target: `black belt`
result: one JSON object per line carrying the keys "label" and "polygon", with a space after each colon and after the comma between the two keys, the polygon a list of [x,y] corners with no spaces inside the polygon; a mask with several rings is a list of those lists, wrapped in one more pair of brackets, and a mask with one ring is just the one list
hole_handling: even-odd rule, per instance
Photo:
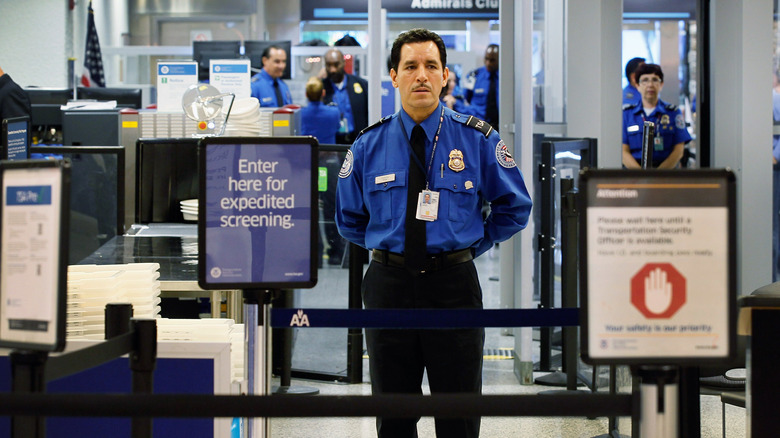
{"label": "black belt", "polygon": [[[441,270],[455,265],[473,260],[473,253],[471,248],[426,256],[426,265],[419,270],[422,272],[431,272]],[[374,249],[372,252],[372,260],[385,265],[402,268],[406,267],[403,255],[383,250]]]}

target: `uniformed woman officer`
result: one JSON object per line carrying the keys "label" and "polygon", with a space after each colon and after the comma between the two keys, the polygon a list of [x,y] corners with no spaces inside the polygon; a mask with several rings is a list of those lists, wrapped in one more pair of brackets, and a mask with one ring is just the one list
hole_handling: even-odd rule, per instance
{"label": "uniformed woman officer", "polygon": [[660,66],[656,64],[644,64],[636,70],[637,81],[642,99],[639,104],[625,105],[623,111],[622,156],[622,162],[625,168],[640,168],[642,148],[643,126],[645,121],[651,121],[655,123],[655,136],[652,147],[652,168],[676,168],[683,155],[684,145],[692,139],[686,128],[684,118],[677,106],[662,101],[659,96],[663,86],[663,73]]}

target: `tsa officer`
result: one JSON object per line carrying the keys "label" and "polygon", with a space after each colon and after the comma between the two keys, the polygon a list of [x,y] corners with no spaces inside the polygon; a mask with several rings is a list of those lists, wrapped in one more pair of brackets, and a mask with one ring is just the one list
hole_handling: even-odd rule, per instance
{"label": "tsa officer", "polygon": [[484,55],[484,66],[469,73],[464,81],[465,97],[471,106],[470,110],[475,116],[484,120],[491,124],[494,128],[498,128],[498,92],[499,45],[495,44],[490,44],[487,48]]}
{"label": "tsa officer", "polygon": [[281,107],[292,103],[292,99],[288,86],[281,78],[284,72],[287,62],[287,53],[283,48],[273,45],[266,48],[262,54],[262,61],[263,67],[259,73],[252,77],[251,82],[251,95],[259,100],[261,107]]}
{"label": "tsa officer", "polygon": [[345,63],[343,53],[337,49],[330,49],[324,56],[326,77],[323,81],[325,92],[324,103],[329,103],[333,102],[337,104],[343,116],[343,125],[337,136],[337,143],[342,144],[352,144],[357,134],[368,126],[368,82],[357,76],[345,73]]}
{"label": "tsa officer", "polygon": [[[531,202],[521,174],[498,133],[484,121],[452,111],[439,101],[440,91],[447,82],[446,49],[439,35],[424,29],[413,29],[398,36],[392,47],[390,76],[401,97],[402,110],[361,131],[340,169],[337,193],[336,222],[340,232],[347,240],[372,251],[372,259],[362,283],[363,302],[366,309],[482,309],[482,295],[473,259],[525,227],[530,213]],[[439,330],[389,329],[366,329],[372,389],[373,394],[398,393],[420,394],[423,375],[426,371],[432,393],[480,393],[484,328],[463,328]],[[478,437],[480,421],[478,417],[435,420],[438,438]],[[416,437],[417,419],[377,418],[378,437]],[[490,215],[484,220],[480,209],[484,199],[491,204]]]}
{"label": "tsa officer", "polygon": [[661,100],[659,96],[663,86],[663,73],[660,66],[655,64],[644,64],[635,71],[642,99],[640,104],[625,105],[623,110],[622,159],[623,165],[627,168],[640,168],[644,121],[652,121],[655,125],[655,135],[652,146],[652,167],[663,169],[675,168],[682,157],[685,144],[692,139],[687,130],[683,116],[678,108]]}
{"label": "tsa officer", "polygon": [[644,64],[646,60],[643,58],[635,57],[628,61],[625,67],[625,74],[629,84],[623,89],[623,105],[634,104],[639,104],[641,101],[641,95],[638,89],[636,71],[640,66]]}

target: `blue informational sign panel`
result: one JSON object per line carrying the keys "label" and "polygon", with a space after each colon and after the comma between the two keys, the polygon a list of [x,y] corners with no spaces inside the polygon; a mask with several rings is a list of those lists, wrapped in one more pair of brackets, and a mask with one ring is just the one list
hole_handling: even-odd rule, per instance
{"label": "blue informational sign panel", "polygon": [[269,138],[231,137],[214,137],[201,140],[199,147],[199,284],[204,289],[244,289],[311,288],[317,283],[316,253],[317,249],[316,229],[318,216],[316,189],[317,141],[311,137],[279,137]]}
{"label": "blue informational sign panel", "polygon": [[0,126],[0,149],[3,151],[0,154],[0,159],[17,160],[25,160],[29,158],[29,147],[31,142],[30,123],[29,117],[24,117],[12,118],[2,120],[2,126]]}

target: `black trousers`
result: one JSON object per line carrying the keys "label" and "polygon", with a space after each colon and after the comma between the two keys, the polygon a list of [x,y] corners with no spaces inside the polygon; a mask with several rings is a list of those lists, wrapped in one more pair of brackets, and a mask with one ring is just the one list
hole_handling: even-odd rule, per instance
{"label": "black trousers", "polygon": [[[484,328],[460,329],[365,329],[373,394],[402,393],[420,394],[424,371],[427,371],[431,393],[481,393]],[[482,308],[482,294],[473,260],[438,271],[421,274],[413,273],[402,268],[385,265],[372,261],[366,273],[362,287],[364,306],[368,309],[386,308],[405,309],[448,308]],[[435,419],[436,435],[440,438],[479,437],[480,417],[453,419]],[[399,437],[417,437],[416,424],[419,418],[381,418],[377,419],[378,438]]]}

